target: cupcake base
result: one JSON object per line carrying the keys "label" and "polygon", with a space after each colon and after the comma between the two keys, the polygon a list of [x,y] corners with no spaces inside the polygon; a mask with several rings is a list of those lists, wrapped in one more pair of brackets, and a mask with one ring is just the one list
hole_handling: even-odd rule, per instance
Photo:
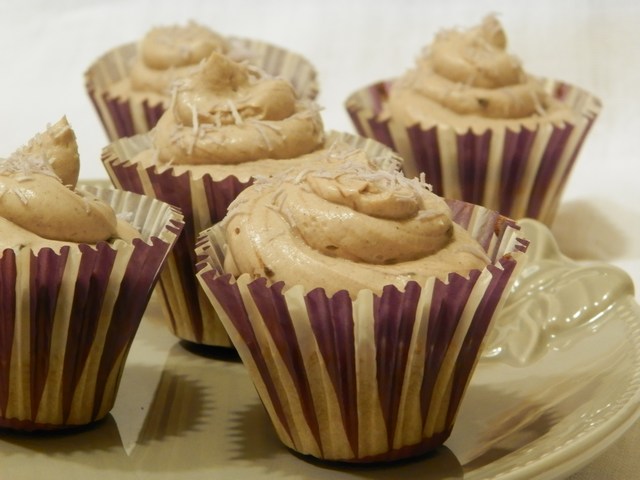
{"label": "cupcake base", "polygon": [[0,253],[0,296],[2,303],[0,320],[0,426],[18,430],[48,430],[73,427],[89,424],[106,416],[115,402],[124,363],[164,261],[182,228],[181,215],[167,204],[134,194],[86,187],[89,191],[111,205],[116,212],[132,218],[131,223],[140,231],[142,238],[127,242],[116,240],[111,244],[102,241],[95,246],[83,244],[62,247],[59,252],[46,247],[36,251],[29,249],[6,249]]}
{"label": "cupcake base", "polygon": [[449,438],[451,431],[447,431],[435,435],[417,444],[403,447],[382,454],[366,456],[357,458],[339,459],[320,459],[312,455],[305,455],[298,452],[292,446],[287,446],[291,453],[299,457],[304,460],[314,462],[322,462],[326,464],[334,464],[338,466],[345,465],[371,465],[379,463],[389,464],[395,462],[400,462],[421,457],[427,455],[443,445],[445,441]]}
{"label": "cupcake base", "polygon": [[386,286],[380,296],[363,289],[354,300],[343,290],[330,297],[320,288],[305,292],[301,285],[286,287],[282,282],[269,285],[265,278],[252,279],[248,274],[236,278],[224,273],[224,233],[218,225],[204,232],[198,246],[199,264],[198,277],[245,365],[282,443],[296,452],[324,460],[357,463],[392,461],[423,454],[438,447],[448,438],[493,318],[504,302],[527,242],[518,236],[519,228],[514,222],[486,209],[461,202],[450,202],[453,218],[474,237],[487,252],[492,263],[482,270],[474,270],[466,277],[451,273],[446,280],[430,279],[422,285],[410,281],[402,291],[392,286]]}

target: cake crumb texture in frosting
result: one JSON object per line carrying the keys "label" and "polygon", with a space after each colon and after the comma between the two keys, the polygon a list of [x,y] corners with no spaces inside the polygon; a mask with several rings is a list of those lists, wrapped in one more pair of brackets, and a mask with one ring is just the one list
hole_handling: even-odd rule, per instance
{"label": "cake crumb texture in frosting", "polygon": [[500,122],[510,125],[516,125],[523,120],[537,121],[544,120],[558,121],[571,118],[571,109],[553,98],[545,90],[541,80],[527,73],[518,59],[507,51],[507,39],[502,26],[495,16],[488,16],[477,26],[467,29],[450,29],[439,32],[430,46],[425,48],[415,67],[395,82],[391,89],[387,114],[409,125],[419,122],[424,125],[443,123],[455,126],[490,125]]}
{"label": "cake crumb texture in frosting", "polygon": [[6,158],[0,158],[0,245],[0,249],[26,247],[37,248],[45,246],[57,247],[69,243],[85,243],[92,244],[118,237],[128,239],[138,236],[133,228],[118,220],[112,208],[107,204],[84,192],[75,190],[79,169],[79,160],[76,138],[66,119],[62,119],[43,132],[38,134],[25,145],[14,152]]}
{"label": "cake crumb texture in frosting", "polygon": [[408,179],[401,174],[344,164],[331,170],[308,170],[297,174],[287,173],[267,179],[261,179],[240,194],[231,206],[222,226],[226,234],[227,246],[224,268],[237,277],[243,273],[267,278],[272,282],[284,281],[287,287],[300,284],[307,290],[321,287],[330,295],[344,288],[355,298],[358,291],[367,288],[378,294],[388,284],[401,288],[410,280],[421,282],[433,276],[445,280],[452,271],[466,276],[471,269],[483,269],[489,261],[484,250],[465,230],[452,221],[450,209],[444,200],[431,192],[426,184],[417,179]]}

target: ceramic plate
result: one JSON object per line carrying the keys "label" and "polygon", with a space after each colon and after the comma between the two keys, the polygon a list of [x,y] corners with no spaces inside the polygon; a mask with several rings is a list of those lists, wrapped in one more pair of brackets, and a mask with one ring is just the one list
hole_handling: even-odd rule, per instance
{"label": "ceramic plate", "polygon": [[532,243],[529,261],[520,274],[510,298],[495,327],[468,390],[452,436],[441,449],[416,461],[384,466],[362,467],[320,464],[293,455],[279,443],[242,364],[233,355],[189,350],[166,331],[157,302],[152,301],[129,356],[115,409],[99,424],[73,432],[33,435],[0,432],[0,464],[3,474],[12,479],[164,479],[390,479],[405,478],[438,479],[510,479],[561,478],[579,469],[618,438],[640,414],[640,309],[634,300],[632,282],[625,273],[612,266],[576,264],[560,254],[550,232],[539,223],[526,220],[521,223]]}

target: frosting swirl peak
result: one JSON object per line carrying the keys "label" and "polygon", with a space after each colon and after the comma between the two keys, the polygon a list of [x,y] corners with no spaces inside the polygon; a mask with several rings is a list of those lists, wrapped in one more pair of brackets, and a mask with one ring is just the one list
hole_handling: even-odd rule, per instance
{"label": "frosting swirl peak", "polygon": [[320,147],[324,139],[322,122],[314,104],[299,99],[290,83],[283,79],[271,77],[255,68],[243,63],[238,63],[223,55],[212,53],[194,74],[176,83],[170,107],[160,119],[153,132],[154,145],[158,152],[158,160],[163,163],[198,165],[203,164],[234,164],[262,159],[289,159],[308,153]]}
{"label": "frosting swirl peak", "polygon": [[553,116],[566,117],[570,112],[546,92],[541,81],[525,72],[520,61],[508,52],[506,36],[499,21],[490,15],[479,25],[466,30],[452,29],[439,32],[430,46],[425,49],[415,68],[409,71],[394,84],[390,92],[389,107],[391,115],[409,124],[419,122],[429,124],[438,121],[456,126],[478,121],[515,121]]}
{"label": "frosting swirl peak", "polygon": [[212,52],[227,53],[230,49],[230,45],[225,38],[209,29],[194,22],[190,22],[186,25],[177,25],[152,28],[139,43],[139,54],[132,65],[130,74],[131,86],[134,91],[146,91],[164,95],[168,95],[172,82],[192,72],[202,60],[206,59]]}
{"label": "frosting swirl peak", "polygon": [[[58,244],[62,242],[85,243],[93,244],[120,235],[118,220],[112,208],[107,204],[84,192],[75,191],[79,161],[75,136],[65,117],[44,132],[37,135],[24,146],[6,158],[0,158],[0,229],[3,234],[0,240],[0,248],[11,248],[25,246],[35,247]],[[122,230],[128,237],[133,235],[130,229]]]}
{"label": "frosting swirl peak", "polygon": [[520,61],[506,51],[507,43],[506,37],[501,25],[495,17],[486,17],[480,25],[465,31],[457,30],[448,30],[439,33],[427,53],[430,57],[435,72],[452,81],[482,88],[496,88],[521,83],[526,80],[526,75],[521,65]]}

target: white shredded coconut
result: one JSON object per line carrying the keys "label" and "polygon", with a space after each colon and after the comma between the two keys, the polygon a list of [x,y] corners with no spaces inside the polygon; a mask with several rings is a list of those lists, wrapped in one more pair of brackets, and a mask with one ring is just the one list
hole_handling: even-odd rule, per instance
{"label": "white shredded coconut", "polygon": [[530,94],[534,103],[534,106],[535,110],[539,115],[543,116],[547,113],[546,112],[536,93],[534,92],[530,92]]}
{"label": "white shredded coconut", "polygon": [[176,105],[178,90],[178,88],[179,88],[177,83],[173,83],[171,86],[171,97],[170,101],[169,110],[174,113],[174,117],[176,113],[175,109]]}
{"label": "white shredded coconut", "polygon": [[193,131],[194,135],[197,135],[199,124],[198,117],[198,113],[196,108],[195,105],[191,104],[189,105],[192,115],[192,121]]}
{"label": "white shredded coconut", "polygon": [[81,195],[82,200],[83,202],[85,213],[90,214],[91,210],[91,206],[89,201],[85,196]]}
{"label": "white shredded coconut", "polygon": [[28,196],[27,191],[24,190],[20,188],[13,188],[9,190],[10,192],[15,194],[23,204],[23,205],[27,205],[28,203]]}
{"label": "white shredded coconut", "polygon": [[58,178],[47,158],[43,154],[26,153],[21,149],[11,155],[7,158],[0,158],[0,174],[18,177],[26,177],[34,173],[40,173],[54,178]]}
{"label": "white shredded coconut", "polygon": [[231,99],[228,99],[226,103],[234,119],[234,121],[237,125],[241,125],[243,124],[243,120],[234,103]]}
{"label": "white shredded coconut", "polygon": [[193,134],[191,143],[190,144],[188,150],[188,155],[192,155],[197,143],[200,133],[200,125],[198,125]]}

